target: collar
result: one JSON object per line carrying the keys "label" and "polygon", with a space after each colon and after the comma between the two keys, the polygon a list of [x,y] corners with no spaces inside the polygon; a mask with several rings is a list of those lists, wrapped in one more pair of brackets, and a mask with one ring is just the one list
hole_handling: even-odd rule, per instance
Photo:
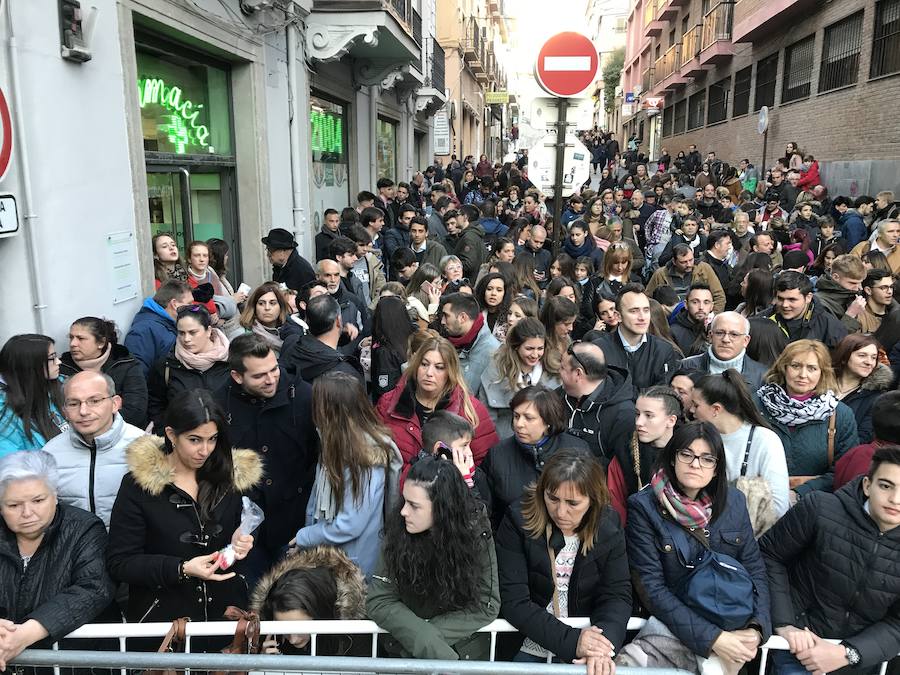
{"label": "collar", "polygon": [[97,452],[103,452],[112,448],[120,441],[124,431],[125,421],[117,411],[114,416],[110,429],[96,437],[92,444],[87,441],[70,426],[70,437],[74,445],[79,445],[88,449],[94,447]]}
{"label": "collar", "polygon": [[643,336],[640,341],[637,345],[633,346],[628,343],[622,335],[621,332],[617,331],[617,334],[621,342],[623,347],[626,352],[633,353],[637,351],[648,341],[648,336],[646,332]]}
{"label": "collar", "polygon": [[739,372],[742,372],[743,362],[746,354],[746,350],[742,350],[736,357],[730,360],[726,361],[721,360],[716,357],[710,345],[707,352],[709,357],[709,370],[710,374],[719,374],[731,368],[733,368]]}
{"label": "collar", "polygon": [[410,245],[411,250],[415,253],[420,253],[425,251],[427,247],[427,239],[421,246],[421,248],[416,248],[414,244],[412,242]]}

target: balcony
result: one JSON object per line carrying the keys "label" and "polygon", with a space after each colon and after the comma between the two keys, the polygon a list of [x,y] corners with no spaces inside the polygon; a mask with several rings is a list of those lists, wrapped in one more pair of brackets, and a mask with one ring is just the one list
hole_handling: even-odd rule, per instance
{"label": "balcony", "polygon": [[665,28],[667,22],[660,18],[661,7],[666,4],[666,0],[645,0],[643,16],[644,26],[643,37],[652,37],[659,36]]}
{"label": "balcony", "polygon": [[682,86],[686,83],[687,78],[682,76],[680,72],[680,65],[682,49],[681,43],[677,43],[668,49],[666,53],[656,61],[655,65],[656,79],[656,83],[652,93],[656,96],[662,95],[666,90],[673,91]]}
{"label": "balcony", "polygon": [[720,2],[709,11],[704,18],[701,39],[701,51],[699,55],[700,66],[718,64],[728,61],[734,54],[734,46],[732,42],[732,32],[735,3],[730,1]]}
{"label": "balcony", "polygon": [[809,10],[816,8],[821,3],[816,0],[743,0],[734,7],[734,27],[732,37],[733,43],[753,42],[764,37],[770,37],[773,30],[779,30],[785,26],[789,26],[799,17]]}
{"label": "balcony", "polygon": [[491,72],[494,66],[494,56],[492,48],[488,46],[483,52],[482,65],[483,67],[481,72],[475,72],[476,80],[482,84],[487,84],[491,78]]}
{"label": "balcony", "polygon": [[654,67],[651,66],[642,72],[642,93],[648,93],[653,90],[654,82]]}
{"label": "balcony", "polygon": [[481,30],[475,19],[468,19],[463,47],[464,58],[474,74],[478,75],[484,72],[484,46],[481,36]]}
{"label": "balcony", "polygon": [[423,86],[417,91],[416,102],[417,112],[432,115],[443,106],[447,99],[445,91],[445,54],[443,49],[436,39],[433,36],[426,38],[424,47],[426,56],[425,69],[425,80]]}
{"label": "balcony", "polygon": [[699,61],[699,57],[703,26],[699,23],[683,35],[679,64],[680,75],[686,78],[691,78],[700,76],[704,71]]}

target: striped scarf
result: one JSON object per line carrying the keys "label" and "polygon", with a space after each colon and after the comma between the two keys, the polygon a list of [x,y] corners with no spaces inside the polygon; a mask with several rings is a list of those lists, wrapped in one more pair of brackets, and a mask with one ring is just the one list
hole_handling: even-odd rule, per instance
{"label": "striped scarf", "polygon": [[676,491],[670,482],[664,471],[660,468],[651,479],[652,489],[659,502],[678,524],[684,527],[706,529],[709,523],[712,513],[712,500],[706,493],[699,495],[697,499],[690,499]]}

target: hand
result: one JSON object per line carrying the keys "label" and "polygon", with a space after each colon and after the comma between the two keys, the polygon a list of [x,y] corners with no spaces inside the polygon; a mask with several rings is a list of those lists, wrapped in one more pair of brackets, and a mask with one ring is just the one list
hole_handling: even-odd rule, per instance
{"label": "hand", "polygon": [[593,328],[595,330],[601,331],[605,331],[606,329],[606,325],[604,321],[600,319],[597,319]]}
{"label": "hand", "polygon": [[281,654],[278,641],[276,637],[268,634],[262,644],[262,653],[267,654]]}
{"label": "hand", "polygon": [[576,658],[593,657],[606,657],[610,658],[615,655],[612,643],[604,636],[602,630],[594,626],[582,629],[576,648]]}
{"label": "hand", "polygon": [[428,290],[428,296],[429,304],[437,304],[440,302],[441,294],[441,290],[438,284],[432,284]]}
{"label": "hand", "polygon": [[243,560],[253,547],[254,539],[252,535],[244,535],[238,527],[233,534],[231,542],[235,555],[235,560]]}
{"label": "hand", "polygon": [[719,634],[712,646],[712,651],[724,660],[737,663],[745,663],[751,661],[756,656],[756,649],[748,647],[734,632],[724,631]]}
{"label": "hand", "polygon": [[815,674],[831,673],[849,665],[844,646],[826,641],[807,630],[808,635],[812,636],[814,644],[811,648],[794,653],[796,657],[807,670]]}
{"label": "hand", "polygon": [[25,649],[48,635],[46,630],[36,619],[30,619],[21,624],[15,624],[10,621],[4,620],[0,624],[0,670],[5,670],[8,663],[14,659]]}
{"label": "hand", "polygon": [[752,649],[758,648],[761,642],[762,637],[759,631],[753,628],[744,629],[733,631],[733,634],[741,640],[746,645]]}
{"label": "hand", "polygon": [[474,462],[472,452],[470,448],[460,449],[452,448],[453,463],[460,472],[463,477],[471,475],[474,470]]}
{"label": "hand", "polygon": [[615,662],[609,657],[586,657],[573,660],[573,664],[580,665],[587,665],[587,675],[614,675],[615,671]]}
{"label": "hand", "polygon": [[815,634],[807,630],[802,630],[794,626],[784,626],[776,629],[776,634],[785,639],[788,643],[791,654],[797,655],[801,651],[806,651],[814,646],[814,642]]}
{"label": "hand", "polygon": [[346,323],[343,327],[343,332],[347,334],[350,341],[355,340],[359,333],[359,329],[355,325],[351,323]]}
{"label": "hand", "polygon": [[371,346],[372,342],[372,338],[373,337],[369,336],[367,337],[362,339],[359,344],[360,348],[366,348]]}
{"label": "hand", "polygon": [[183,564],[183,571],[185,575],[201,579],[207,581],[222,581],[230,579],[235,576],[234,572],[223,574],[216,573],[220,566],[219,557],[219,553],[215,552],[208,555],[198,556],[187,561]]}
{"label": "hand", "polygon": [[789,490],[789,498],[790,506],[794,506],[799,500],[799,496],[797,492],[793,490]]}
{"label": "hand", "polygon": [[855,318],[866,308],[867,303],[865,298],[858,296],[850,303],[845,313],[848,317]]}
{"label": "hand", "polygon": [[246,292],[241,291],[237,291],[232,296],[236,304],[241,304],[246,300],[248,296]]}

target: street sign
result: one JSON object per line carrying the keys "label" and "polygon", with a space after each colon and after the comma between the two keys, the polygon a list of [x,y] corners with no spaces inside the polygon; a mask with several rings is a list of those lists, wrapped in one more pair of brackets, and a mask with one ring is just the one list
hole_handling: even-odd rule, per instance
{"label": "street sign", "polygon": [[635,93],[633,92],[626,92],[624,96],[624,102],[630,104],[635,102]]}
{"label": "street sign", "polygon": [[496,104],[507,104],[509,101],[509,95],[508,91],[494,91],[492,92],[485,92],[485,104],[489,105]]}
{"label": "street sign", "polygon": [[556,34],[547,40],[540,49],[535,66],[535,76],[539,85],[551,95],[559,97],[570,97],[582,92],[592,84],[596,78],[599,62],[597,49],[589,38],[577,32],[568,31]]}
{"label": "street sign", "polygon": [[446,111],[442,110],[435,114],[434,119],[434,155],[449,155],[451,150],[451,138],[449,120]]}
{"label": "street sign", "polygon": [[759,112],[757,129],[759,134],[763,134],[767,131],[769,122],[769,110],[767,106],[762,106]]}
{"label": "street sign", "polygon": [[17,208],[15,197],[10,194],[0,194],[0,237],[9,236],[16,233],[19,228],[19,224]]}
{"label": "street sign", "polygon": [[[551,132],[529,150],[528,177],[541,191],[548,195],[554,192],[554,173],[557,154],[556,133]],[[573,132],[566,135],[564,159],[564,168],[561,189],[561,196],[568,199],[590,176],[590,153]]]}
{"label": "street sign", "polygon": [[12,121],[9,106],[6,97],[2,88],[0,88],[0,182],[4,178],[10,166],[13,147],[13,136]]}
{"label": "street sign", "polygon": [[[529,110],[529,125],[535,129],[551,128],[558,122],[558,99],[554,97],[536,97],[532,102]],[[589,129],[593,126],[593,110],[591,98],[583,99],[570,99],[567,111],[567,123],[569,127],[573,127],[580,130]]]}

